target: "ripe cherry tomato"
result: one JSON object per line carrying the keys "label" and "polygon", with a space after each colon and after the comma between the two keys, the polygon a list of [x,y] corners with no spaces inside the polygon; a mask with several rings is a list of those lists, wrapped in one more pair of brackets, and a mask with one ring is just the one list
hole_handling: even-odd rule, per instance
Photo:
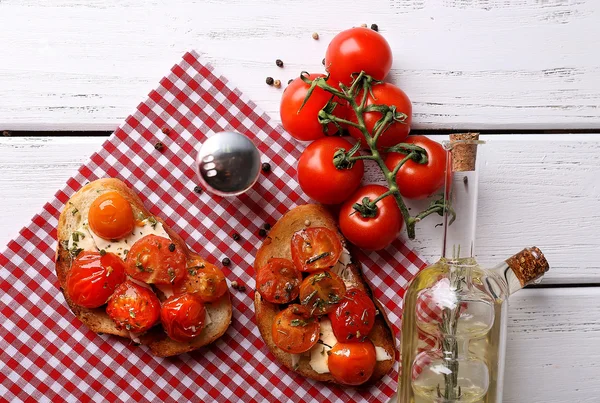
{"label": "ripe cherry tomato", "polygon": [[122,196],[118,192],[113,191],[102,194],[93,201],[90,207],[88,219],[90,228],[95,234],[104,239],[120,239],[132,233],[135,224],[132,209],[130,203]]}
{"label": "ripe cherry tomato", "polygon": [[298,181],[303,191],[310,197],[320,203],[327,204],[337,204],[342,202],[354,192],[360,184],[364,173],[364,164],[362,160],[355,161],[351,168],[336,168],[333,162],[334,153],[341,149],[348,151],[352,148],[352,144],[340,137],[326,137],[317,140],[310,144],[303,152],[298,162]]}
{"label": "ripe cherry tomato", "polygon": [[[399,88],[394,85],[387,83],[372,85],[372,94],[368,94],[367,99],[367,105],[395,105],[397,112],[403,113],[407,115],[405,122],[394,122],[382,133],[377,142],[377,149],[382,150],[402,142],[409,135],[412,118],[412,106],[411,102],[405,93]],[[368,112],[363,114],[366,127],[370,134],[374,136],[374,128],[376,124],[382,117],[381,112]],[[362,133],[356,128],[349,126],[348,129],[351,136],[361,141],[363,147],[368,148],[367,143]],[[356,116],[354,112],[348,115],[350,121],[356,122]],[[357,97],[357,102],[361,102],[362,98],[362,90]]]}
{"label": "ripe cherry tomato", "polygon": [[332,324],[333,332],[337,339],[343,342],[356,341],[360,341],[369,334],[374,325],[376,310],[374,303],[368,295],[362,290],[356,288],[352,288],[346,291],[345,297],[335,310],[328,315]]}
{"label": "ripe cherry tomato", "polygon": [[[315,89],[304,106],[300,109],[306,95],[310,86],[304,82],[301,78],[296,78],[285,89],[281,100],[280,109],[280,115],[283,127],[290,135],[298,140],[305,141],[315,140],[325,136],[324,129],[318,120],[318,112],[328,103],[332,96],[331,94],[319,88]],[[333,134],[338,130],[332,123],[327,126],[328,134]],[[324,75],[319,74],[310,74],[309,78],[313,80]]]}
{"label": "ripe cherry tomato", "polygon": [[[412,136],[407,138],[404,142],[414,144],[423,148],[427,151],[428,161],[426,164],[420,164],[412,160],[408,160],[400,169],[396,177],[397,183],[401,194],[405,197],[411,199],[423,199],[432,195],[444,185],[444,179],[446,171],[447,159],[447,152],[442,145],[424,136]],[[397,153],[389,153],[385,161],[387,168],[393,170],[397,165],[406,155]]]}
{"label": "ripe cherry tomato", "polygon": [[127,270],[127,274],[136,279],[151,284],[175,284],[180,282],[186,274],[186,257],[181,247],[171,241],[170,239],[150,234],[136,241],[129,251],[126,258]]}
{"label": "ripe cherry tomato", "polygon": [[125,281],[125,266],[122,260],[117,256],[111,253],[106,253],[103,257],[97,252],[90,252],[86,251],[79,254],[73,262],[72,266],[67,278],[67,293],[73,302],[80,306],[88,308],[96,308],[105,304],[117,286]]}
{"label": "ripe cherry tomato", "polygon": [[312,315],[324,315],[334,310],[342,300],[346,292],[346,288],[342,279],[336,274],[330,271],[322,271],[310,275],[304,279],[300,286],[300,300],[302,305],[307,307]]}
{"label": "ripe cherry tomato", "polygon": [[161,322],[165,331],[170,338],[177,341],[184,342],[189,341],[200,334],[204,327],[206,313],[204,305],[200,298],[192,294],[188,293],[176,296],[172,296],[163,302],[160,313]]}
{"label": "ripe cherry tomato", "polygon": [[354,203],[362,203],[363,198],[367,197],[372,201],[382,194],[389,190],[385,186],[370,184],[360,188],[342,205],[339,217],[340,229],[347,240],[361,248],[371,250],[379,250],[385,248],[395,239],[402,228],[403,224],[403,219],[400,211],[393,196],[388,196],[376,203],[377,209],[376,216],[367,218],[353,208]]}
{"label": "ripe cherry tomato", "polygon": [[358,27],[343,31],[336,35],[329,44],[326,52],[325,61],[326,70],[330,73],[329,84],[337,87],[340,82],[348,86],[352,80],[351,74],[363,71],[367,74],[378,80],[382,80],[386,77],[390,70],[392,65],[392,54],[391,49],[388,43],[382,35],[370,29]]}
{"label": "ripe cherry tomato", "polygon": [[330,372],[334,379],[340,383],[348,385],[360,385],[367,381],[373,374],[376,364],[376,351],[371,341],[367,338],[365,341],[356,343],[347,343],[339,342],[329,351],[328,364]]}
{"label": "ripe cherry tomato", "polygon": [[301,272],[296,268],[293,262],[287,259],[279,258],[272,258],[268,260],[267,264],[257,270],[257,277],[256,282],[258,291],[264,299],[272,303],[281,304],[288,303],[297,298],[299,294],[299,285],[302,280]]}
{"label": "ripe cherry tomato", "polygon": [[333,231],[324,227],[310,227],[297,232],[292,236],[291,243],[291,252],[294,263],[300,271],[309,272],[319,271],[333,267],[337,263],[342,251],[342,245],[339,236]]}
{"label": "ripe cherry tomato", "polygon": [[109,300],[106,311],[110,318],[115,322],[116,326],[120,329],[124,328],[133,332],[142,332],[147,330],[153,326],[159,319],[160,315],[160,302],[152,290],[137,284],[130,281],[126,281],[118,286]]}
{"label": "ripe cherry tomato", "polygon": [[308,309],[300,305],[295,304],[289,306],[284,310],[279,312],[275,317],[272,329],[272,338],[276,346],[288,353],[297,354],[310,350],[317,342],[319,338],[320,326],[319,321],[310,315]]}
{"label": "ripe cherry tomato", "polygon": [[197,296],[204,302],[213,302],[217,300],[227,292],[228,288],[225,276],[221,270],[210,263],[198,260],[192,260],[188,263],[187,270],[187,274],[179,285],[175,285],[174,290],[175,295],[176,294],[189,292]]}

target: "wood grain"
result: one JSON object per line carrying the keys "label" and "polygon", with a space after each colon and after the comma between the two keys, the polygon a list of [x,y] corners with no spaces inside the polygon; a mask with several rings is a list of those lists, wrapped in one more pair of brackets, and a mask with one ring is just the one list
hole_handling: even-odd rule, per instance
{"label": "wood grain", "polygon": [[[330,39],[340,30],[363,23],[377,23],[393,48],[394,61],[391,79],[402,87],[414,103],[414,128],[524,129],[545,128],[600,128],[600,36],[597,22],[600,15],[600,2],[577,0],[528,1],[422,0],[381,0],[353,3],[351,8],[344,0],[317,1],[212,0],[208,1],[183,0],[176,7],[161,1],[111,1],[107,0],[75,1],[5,0],[0,3],[0,52],[4,61],[0,68],[0,129],[26,129],[113,130],[133,109],[185,51],[196,49],[270,115],[277,117],[281,91],[265,85],[265,76],[272,76],[286,82],[303,70],[322,71],[321,60]],[[283,69],[274,66],[277,57],[285,62]],[[316,31],[322,39],[315,41],[310,35]]]}
{"label": "wood grain", "polygon": [[[552,284],[600,283],[600,237],[597,229],[600,225],[598,206],[600,199],[600,135],[494,135],[482,136],[488,143],[480,151],[480,157],[488,160],[488,169],[483,168],[480,181],[480,206],[478,220],[477,250],[480,262],[489,266],[517,252],[525,246],[536,245],[544,251],[552,268],[543,283]],[[16,138],[0,138],[0,195],[0,209],[4,216],[4,231],[0,231],[0,244],[4,244],[15,235],[54,193],[101,144],[105,138],[68,137]],[[441,221],[436,217],[429,217],[417,226],[417,240],[408,244],[432,262],[438,258],[441,248],[441,229],[434,226]],[[440,141],[443,136],[431,136]],[[419,208],[418,204],[412,203],[413,208]]]}

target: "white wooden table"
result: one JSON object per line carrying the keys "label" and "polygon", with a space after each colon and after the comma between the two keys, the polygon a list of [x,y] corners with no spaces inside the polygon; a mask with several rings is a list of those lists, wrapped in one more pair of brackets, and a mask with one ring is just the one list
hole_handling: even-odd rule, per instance
{"label": "white wooden table", "polygon": [[[266,75],[286,81],[302,70],[319,71],[327,43],[336,32],[354,25],[377,23],[394,51],[393,80],[407,92],[414,104],[414,128],[433,135],[435,130],[482,129],[493,153],[482,179],[478,232],[480,261],[489,264],[534,243],[546,253],[552,267],[541,288],[522,290],[511,301],[505,393],[505,402],[600,402],[600,207],[600,133],[600,89],[600,2],[563,0],[379,0],[354,4],[345,0],[311,1],[238,0],[180,1],[176,7],[162,1],[0,0],[0,130],[10,130],[14,136],[0,138],[0,210],[3,214],[0,244],[5,244],[105,139],[84,133],[89,130],[112,131],[187,49],[196,49],[273,117],[277,117],[281,91],[264,85]],[[431,260],[439,254],[439,236],[426,228],[413,246]],[[35,132],[48,131],[80,131],[63,135]],[[286,63],[283,71],[274,65],[278,57]],[[320,33],[320,41],[311,40],[312,31]]]}

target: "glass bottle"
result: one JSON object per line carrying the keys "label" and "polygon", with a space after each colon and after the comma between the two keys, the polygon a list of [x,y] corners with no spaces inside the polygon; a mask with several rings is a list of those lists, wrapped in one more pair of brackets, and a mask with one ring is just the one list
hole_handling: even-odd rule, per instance
{"label": "glass bottle", "polygon": [[482,164],[477,157],[477,150],[483,144],[475,133],[451,135],[451,141],[445,145],[449,152],[448,174],[445,189],[445,203],[455,211],[456,219],[448,211],[444,216],[444,239],[442,255],[439,261],[419,272],[412,281],[404,297],[401,340],[401,360],[398,393],[398,403],[453,402],[502,402],[502,394],[507,321],[508,296],[530,283],[539,281],[548,268],[548,264],[540,250],[535,247],[525,249],[490,270],[480,267],[474,255],[478,184],[478,174]]}

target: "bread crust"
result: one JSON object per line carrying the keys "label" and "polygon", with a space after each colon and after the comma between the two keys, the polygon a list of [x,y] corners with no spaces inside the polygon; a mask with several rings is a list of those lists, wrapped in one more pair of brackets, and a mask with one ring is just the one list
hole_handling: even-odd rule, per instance
{"label": "bread crust", "polygon": [[[299,206],[289,211],[272,227],[267,238],[257,252],[254,265],[255,269],[262,267],[271,257],[278,257],[291,259],[291,238],[294,233],[306,227],[305,223],[310,223],[310,227],[326,227],[337,232],[342,240],[343,246],[347,248],[346,242],[337,227],[335,220],[325,208],[319,205],[309,204]],[[372,290],[362,274],[359,263],[351,253],[351,262],[347,267],[352,274],[351,280],[354,286],[366,292],[374,302],[380,314],[376,316],[374,327],[367,337],[377,346],[383,347],[393,359],[384,361],[378,361],[372,376],[364,385],[372,384],[380,379],[393,368],[396,354],[395,337],[382,305],[373,297]],[[274,343],[272,337],[272,326],[275,316],[280,310],[279,306],[262,299],[260,292],[255,292],[255,300],[254,300],[257,324],[264,341],[275,357],[287,368],[311,379],[326,382],[337,383],[330,373],[320,374],[313,370],[309,363],[310,359],[302,355],[299,364],[294,368],[291,354],[279,349]]]}
{"label": "bread crust", "polygon": [[[128,331],[124,329],[118,329],[115,324],[106,313],[104,307],[89,309],[74,304],[67,292],[66,281],[71,268],[72,259],[70,254],[63,244],[80,225],[85,221],[91,204],[99,195],[108,191],[115,191],[122,195],[131,205],[135,217],[140,213],[147,217],[152,215],[145,207],[138,195],[134,192],[122,181],[112,178],[105,178],[91,182],[80,189],[68,201],[59,218],[57,232],[58,243],[55,260],[56,272],[62,292],[68,305],[75,315],[91,330],[97,333],[110,334],[131,339]],[[204,305],[212,320],[211,324],[206,325],[201,334],[190,341],[183,343],[170,339],[163,330],[161,326],[155,326],[146,333],[140,336],[140,343],[148,345],[152,353],[157,356],[173,356],[194,350],[211,343],[223,335],[231,324],[232,308],[229,291],[216,301]],[[160,217],[154,217],[160,222],[171,239],[185,254],[188,260],[193,259],[198,259],[205,262],[203,258],[189,249],[181,237],[166,225]]]}

